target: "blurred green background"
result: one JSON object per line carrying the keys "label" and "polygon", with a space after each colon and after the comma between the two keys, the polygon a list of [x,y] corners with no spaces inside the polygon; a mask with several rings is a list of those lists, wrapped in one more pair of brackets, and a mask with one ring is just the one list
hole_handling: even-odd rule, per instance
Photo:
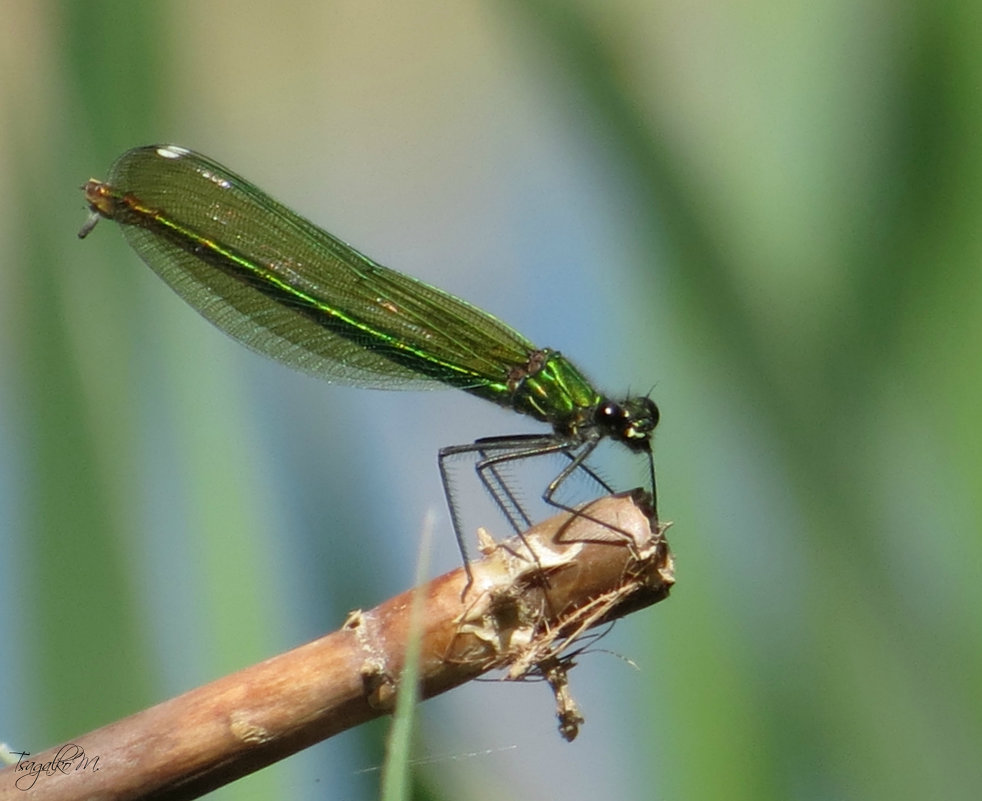
{"label": "blurred green background", "polygon": [[[976,799],[982,783],[982,146],[982,4],[967,2],[444,3],[6,2],[0,34],[0,467],[0,741],[35,752],[336,628],[349,608],[369,606],[410,585],[418,530],[428,508],[440,512],[435,558],[442,569],[456,563],[435,466],[436,447],[536,426],[459,393],[378,393],[329,386],[259,358],[217,333],[165,288],[105,223],[83,243],[74,236],[86,217],[79,186],[131,146],[171,141],[208,153],[380,261],[452,291],[502,317],[538,343],[562,349],[609,392],[652,390],[664,417],[656,439],[661,503],[678,561],[678,586],[669,601],[619,624],[602,646],[637,663],[599,654],[584,658],[571,679],[588,721],[573,745],[557,737],[549,693],[542,685],[475,684],[422,705],[417,751],[419,797],[482,799]],[[375,798],[387,721],[322,744],[215,794],[220,798]]]}

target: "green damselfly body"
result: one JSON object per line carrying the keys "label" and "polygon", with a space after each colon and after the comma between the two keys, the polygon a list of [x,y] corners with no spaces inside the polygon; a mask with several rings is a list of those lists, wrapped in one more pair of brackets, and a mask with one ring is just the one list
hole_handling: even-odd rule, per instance
{"label": "green damselfly body", "polygon": [[329,381],[382,389],[420,388],[441,385],[462,390],[552,426],[551,432],[486,438],[439,449],[438,463],[454,532],[466,564],[467,553],[447,467],[449,457],[467,453],[475,456],[477,474],[518,534],[533,523],[504,478],[504,464],[547,454],[561,454],[568,461],[541,494],[551,507],[570,509],[556,497],[557,490],[575,471],[582,470],[608,492],[614,491],[585,461],[603,439],[611,439],[646,457],[654,518],[655,478],[651,441],[659,416],[657,405],[646,395],[614,400],[596,390],[580,371],[556,350],[540,348],[495,317],[443,291],[378,264],[278,202],[246,180],[205,156],[171,144],[130,149],[113,164],[106,181],[90,180],[83,187],[91,216],[78,235],[84,238],[102,217],[115,221],[141,259],[206,319],[253,350]]}

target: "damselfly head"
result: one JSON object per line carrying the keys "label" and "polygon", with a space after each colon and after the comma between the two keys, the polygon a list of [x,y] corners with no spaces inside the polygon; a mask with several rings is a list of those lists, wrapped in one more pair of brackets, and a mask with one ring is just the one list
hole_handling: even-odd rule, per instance
{"label": "damselfly head", "polygon": [[650,450],[650,440],[652,432],[658,423],[660,415],[657,405],[647,396],[629,398],[619,402],[605,398],[595,409],[595,422],[605,434],[616,440],[624,443],[633,450],[643,451]]}

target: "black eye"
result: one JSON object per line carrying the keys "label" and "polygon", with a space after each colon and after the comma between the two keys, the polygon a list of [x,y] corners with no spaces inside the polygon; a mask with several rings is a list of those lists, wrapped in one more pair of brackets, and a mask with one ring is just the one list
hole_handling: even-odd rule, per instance
{"label": "black eye", "polygon": [[626,418],[627,414],[625,409],[618,403],[611,401],[607,401],[598,408],[596,413],[597,421],[602,424],[610,425]]}
{"label": "black eye", "polygon": [[646,397],[647,398],[643,398],[645,414],[650,420],[650,428],[654,429],[657,425],[660,419],[660,411],[658,407],[651,399]]}

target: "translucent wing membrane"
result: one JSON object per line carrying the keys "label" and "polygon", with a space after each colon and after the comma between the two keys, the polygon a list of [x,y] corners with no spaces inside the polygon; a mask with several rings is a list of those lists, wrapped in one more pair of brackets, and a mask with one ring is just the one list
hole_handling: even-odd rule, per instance
{"label": "translucent wing membrane", "polygon": [[535,347],[513,329],[461,299],[374,262],[273,199],[241,177],[205,157],[174,146],[152,146],[128,151],[113,165],[106,184],[114,205],[113,218],[120,222],[131,246],[173,289],[210,321],[254,350],[331,381],[385,389],[451,386],[465,389],[484,386],[490,395],[505,393],[510,369],[527,362]]}

